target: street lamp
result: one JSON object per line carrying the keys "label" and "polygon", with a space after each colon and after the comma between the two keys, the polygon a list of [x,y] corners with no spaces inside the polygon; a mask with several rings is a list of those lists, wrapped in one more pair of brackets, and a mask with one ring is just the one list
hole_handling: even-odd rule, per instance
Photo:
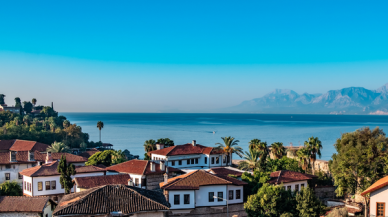
{"label": "street lamp", "polygon": [[214,198],[221,199],[226,201],[227,207],[227,217],[229,217],[228,210],[228,200],[226,199],[215,196],[212,197]]}

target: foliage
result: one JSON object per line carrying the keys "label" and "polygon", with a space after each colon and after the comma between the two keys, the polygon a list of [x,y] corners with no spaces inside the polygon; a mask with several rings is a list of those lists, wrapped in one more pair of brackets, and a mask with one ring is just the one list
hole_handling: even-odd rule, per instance
{"label": "foliage", "polygon": [[151,158],[146,152],[144,155],[144,160],[151,160]]}
{"label": "foliage", "polygon": [[315,171],[315,175],[319,177],[316,179],[315,180],[315,184],[319,186],[332,186],[334,183],[332,178],[326,173],[320,170],[319,171]]}
{"label": "foliage", "polygon": [[280,217],[293,217],[294,215],[292,213],[286,212],[282,214],[281,213]]}
{"label": "foliage", "polygon": [[246,152],[245,150],[245,154],[243,156],[244,161],[240,161],[239,166],[238,164],[239,169],[253,171],[257,168],[259,167],[259,158],[260,152],[255,149],[251,148],[249,148],[249,152]]}
{"label": "foliage", "polygon": [[310,137],[304,144],[307,149],[309,150],[310,156],[310,162],[312,162],[313,166],[313,170],[314,172],[315,168],[314,164],[316,160],[317,155],[318,155],[320,159],[321,155],[321,151],[322,147],[321,141],[317,138],[319,137]]}
{"label": "foliage", "polygon": [[85,164],[86,165],[96,165],[101,164],[106,166],[110,166],[116,164],[121,163],[126,161],[126,157],[125,156],[121,150],[117,151],[113,150],[106,150],[102,152],[98,152],[92,155]]}
{"label": "foliage", "polygon": [[33,106],[31,102],[24,101],[23,104],[24,110],[27,114],[31,113]]}
{"label": "foliage", "polygon": [[67,165],[66,156],[61,155],[61,159],[58,165],[57,170],[61,175],[60,176],[60,184],[64,187],[65,191],[66,194],[70,193],[72,188],[73,188],[74,184],[71,176],[76,174],[75,167],[74,165],[70,163],[68,164]]}
{"label": "foliage", "polygon": [[296,209],[299,213],[299,217],[319,217],[324,211],[324,207],[319,200],[315,195],[313,190],[308,187],[304,187],[306,188],[302,188],[300,192],[296,194],[296,200],[297,202]]}
{"label": "foliage", "polygon": [[55,112],[53,108],[49,106],[44,106],[46,107],[43,107],[40,113],[40,116],[43,117],[48,117],[46,118],[53,117],[58,117],[58,113],[56,111]]}
{"label": "foliage", "polygon": [[88,148],[87,143],[83,142],[82,142],[80,145],[80,151],[82,152],[86,151],[87,146]]}
{"label": "foliage", "polygon": [[241,147],[239,146],[238,145],[239,140],[235,140],[235,138],[233,137],[221,137],[224,143],[215,143],[217,144],[219,149],[223,149],[226,154],[227,152],[227,162],[230,163],[231,155],[234,153],[241,157],[243,156],[243,151]]}
{"label": "foliage", "polygon": [[277,186],[266,183],[260,188],[256,194],[249,196],[247,202],[243,205],[249,217],[278,217],[288,212],[287,216],[293,216],[297,214],[296,207],[296,201],[294,193],[290,191],[284,189],[283,186]]}
{"label": "foliage", "polygon": [[270,173],[268,172],[264,172],[257,170],[256,169],[253,173],[253,175],[251,174],[252,173],[244,172],[241,177],[242,181],[244,181],[248,183],[248,185],[246,186],[244,186],[244,196],[246,197],[249,195],[255,194],[263,185],[265,183],[270,179]]}
{"label": "foliage", "polygon": [[[373,183],[385,176],[384,166],[386,166],[387,150],[388,139],[383,131],[376,127],[373,131],[368,128],[363,128],[354,132],[342,134],[341,138],[337,139],[335,146],[337,153],[333,154],[332,158],[329,162],[329,166],[334,178],[334,185],[337,186],[336,192],[337,196],[342,196],[347,193],[352,194],[364,191]],[[369,204],[369,200],[367,195],[367,207]]]}
{"label": "foliage", "polygon": [[276,142],[271,144],[271,152],[272,154],[275,159],[279,159],[283,157],[285,154],[285,146],[284,148],[283,143],[279,142]]}
{"label": "foliage", "polygon": [[156,141],[152,139],[148,140],[146,140],[143,146],[144,146],[145,153],[146,152],[147,152],[151,151],[156,150]]}
{"label": "foliage", "polygon": [[169,139],[170,138],[161,138],[157,140],[156,144],[164,144],[164,147],[169,147],[174,146],[174,141]]}
{"label": "foliage", "polygon": [[348,211],[346,207],[341,207],[343,208],[335,208],[326,216],[329,217],[348,217]]}
{"label": "foliage", "polygon": [[35,99],[34,97],[31,101],[34,106],[36,105],[37,101],[36,97]]}
{"label": "foliage", "polygon": [[310,168],[310,153],[311,153],[309,149],[305,147],[302,148],[297,151],[297,158],[301,165],[304,170],[308,170],[306,169]]}
{"label": "foliage", "polygon": [[258,139],[252,139],[249,143],[249,148],[252,149],[257,149],[259,145],[259,143],[262,141]]}
{"label": "foliage", "polygon": [[23,195],[23,191],[22,188],[19,183],[14,180],[15,181],[7,181],[1,184],[0,185],[0,196],[21,196]]}
{"label": "foliage", "polygon": [[15,100],[15,107],[18,108],[22,108],[21,101],[22,100],[18,97],[16,97]]}
{"label": "foliage", "polygon": [[97,127],[99,130],[99,140],[101,143],[101,130],[104,126],[104,123],[102,121],[98,121],[97,123]]}
{"label": "foliage", "polygon": [[71,151],[69,147],[63,143],[61,142],[54,142],[51,146],[47,148],[47,151],[53,153],[70,153]]}
{"label": "foliage", "polygon": [[5,104],[4,97],[5,99],[5,95],[4,94],[0,94],[0,105]]}
{"label": "foliage", "polygon": [[271,172],[282,170],[286,170],[304,173],[305,171],[299,166],[299,162],[297,160],[283,156],[282,158],[278,159],[268,159],[266,163],[266,171]]}

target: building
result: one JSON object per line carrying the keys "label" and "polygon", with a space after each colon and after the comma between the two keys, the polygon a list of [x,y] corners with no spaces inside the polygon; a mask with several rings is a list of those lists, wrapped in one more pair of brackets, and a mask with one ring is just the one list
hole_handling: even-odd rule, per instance
{"label": "building", "polygon": [[109,143],[102,143],[100,147],[100,149],[105,150],[112,150],[113,149],[113,145]]}
{"label": "building", "polygon": [[16,181],[22,184],[22,180],[23,178],[20,172],[25,169],[33,167],[45,161],[44,159],[40,157],[40,152],[44,152],[49,146],[45,144],[33,141],[19,140],[0,140],[0,183],[7,181]]}
{"label": "building", "polygon": [[208,170],[208,172],[216,175],[223,178],[225,177],[229,177],[229,175],[231,175],[235,177],[236,179],[241,180],[242,173],[246,172],[232,167],[221,167],[219,168],[212,168]]}
{"label": "building", "polygon": [[276,171],[271,173],[270,176],[270,180],[267,182],[271,184],[278,185],[283,184],[286,189],[289,190],[296,191],[300,191],[303,187],[307,187],[309,184],[309,180],[313,180],[318,177],[316,176],[302,173],[298,172],[285,170],[280,170],[282,171]]}
{"label": "building", "polygon": [[[23,194],[26,196],[50,196],[55,202],[62,197],[65,192],[64,188],[60,184],[60,173],[57,172],[59,161],[52,161],[48,160],[45,164],[26,169],[20,172],[21,175],[23,175]],[[75,166],[76,174],[74,177],[97,176],[101,176],[105,175],[105,169],[95,166]],[[74,187],[71,191],[74,192]]]}
{"label": "building", "polygon": [[181,169],[196,169],[216,167],[220,167],[230,165],[232,159],[227,157],[223,150],[217,149],[212,147],[208,147],[197,144],[195,140],[193,140],[192,143],[181,145],[173,146],[166,148],[161,144],[157,144],[157,150],[151,151],[147,153],[151,158],[152,161],[158,162],[162,160],[169,166]]}
{"label": "building", "polygon": [[88,159],[90,157],[94,154],[100,152],[98,149],[94,148],[93,148],[89,150],[87,150],[79,154],[79,156],[80,156],[84,157]]}
{"label": "building", "polygon": [[51,217],[54,209],[57,204],[48,197],[32,197],[10,196],[0,196],[0,216],[15,217],[25,216],[32,217]]}
{"label": "building", "polygon": [[7,104],[0,104],[0,111],[9,111],[15,113],[20,114],[20,108],[18,107],[11,106],[7,106]]}
{"label": "building", "polygon": [[53,215],[57,217],[66,216],[113,216],[154,217],[163,217],[169,209],[169,205],[162,193],[124,185],[106,185],[104,186],[90,189],[77,193],[65,195],[54,211]]}
{"label": "building", "polygon": [[173,177],[179,174],[184,173],[180,170],[175,168],[170,167],[166,167],[164,162],[162,161],[158,163],[150,161],[133,159],[133,160],[128,161],[115,165],[106,168],[107,174],[108,175],[116,174],[121,173],[129,174],[133,181],[135,187],[144,188],[150,190],[159,189],[159,183],[164,180],[164,175],[167,171],[169,177]]}
{"label": "building", "polygon": [[220,177],[214,174],[212,174],[204,170],[197,170],[183,175],[168,179],[166,177],[165,181],[160,183],[160,186],[167,200],[171,205],[170,207],[172,214],[186,214],[195,212],[195,209],[202,207],[210,207],[216,209],[223,209],[235,205],[239,206],[243,211],[243,186],[248,183],[229,177]]}
{"label": "building", "polygon": [[130,175],[126,174],[117,174],[117,175],[97,176],[79,177],[75,177],[74,179],[76,192],[79,192],[93,188],[111,184],[115,184],[126,185],[128,184],[130,179]]}
{"label": "building", "polygon": [[388,203],[388,176],[385,177],[380,179],[373,184],[363,192],[360,194],[363,196],[367,196],[365,195],[370,194],[370,199],[369,216],[372,217],[383,217],[388,216],[388,212],[386,208],[386,204]]}

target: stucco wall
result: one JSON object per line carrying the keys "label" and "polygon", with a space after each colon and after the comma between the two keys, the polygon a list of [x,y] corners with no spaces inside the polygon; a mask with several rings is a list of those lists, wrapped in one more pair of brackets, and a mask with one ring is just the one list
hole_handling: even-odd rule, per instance
{"label": "stucco wall", "polygon": [[209,192],[214,192],[214,196],[218,196],[218,192],[223,192],[223,198],[227,199],[227,186],[225,185],[214,185],[210,186],[200,186],[199,190],[195,190],[196,206],[196,207],[205,206],[215,206],[226,205],[226,200],[218,201],[215,197],[214,202],[209,202]]}
{"label": "stucco wall", "polygon": [[[194,199],[195,195],[194,190],[172,190],[170,191],[168,196],[170,205],[171,205],[170,209],[184,209],[195,208],[195,201]],[[184,196],[185,194],[189,194],[190,196],[190,204],[184,204]],[[180,201],[179,205],[174,204],[174,195],[179,195],[180,197]]]}
{"label": "stucco wall", "polygon": [[382,188],[371,193],[370,196],[370,216],[372,217],[376,216],[377,201],[378,202],[385,203],[385,216],[388,216],[388,206],[387,208],[388,202],[388,186],[386,186]]}
{"label": "stucco wall", "polygon": [[169,217],[183,217],[181,216],[190,217],[223,217],[228,216],[226,217],[234,217],[232,216],[236,215],[239,217],[244,217],[248,216],[244,209],[242,202],[241,204],[233,204],[229,205],[229,216],[227,214],[227,209],[224,205],[222,209],[216,209],[209,207],[198,207],[194,209],[189,213],[184,214],[182,215],[178,214],[174,214],[170,211],[168,214]]}
{"label": "stucco wall", "polygon": [[[243,197],[244,199],[243,190],[243,186],[240,186],[228,185],[228,189],[226,198],[228,199],[228,203],[231,204],[239,203],[243,203]],[[233,192],[233,199],[231,200],[229,200],[229,191],[232,190]],[[240,199],[236,199],[236,190],[240,190]]]}
{"label": "stucco wall", "polygon": [[295,191],[296,185],[298,185],[299,191],[301,190],[301,186],[303,183],[305,188],[306,187],[308,186],[307,180],[303,181],[293,182],[285,183],[283,184],[286,189],[288,189],[288,186],[291,186],[291,190],[294,191]]}
{"label": "stucco wall", "polygon": [[18,173],[25,169],[30,168],[31,168],[33,164],[37,165],[37,163],[29,163],[25,164],[12,164],[10,169],[6,169],[6,166],[4,165],[0,165],[0,183],[2,183],[9,180],[5,180],[5,173],[10,173],[10,180],[8,181],[14,181],[14,180],[21,184],[22,184],[23,180],[18,178]]}

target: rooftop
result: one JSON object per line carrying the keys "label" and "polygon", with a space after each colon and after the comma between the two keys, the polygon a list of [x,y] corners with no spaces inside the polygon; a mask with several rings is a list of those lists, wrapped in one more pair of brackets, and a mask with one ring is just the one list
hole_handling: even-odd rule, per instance
{"label": "rooftop", "polygon": [[[116,165],[111,166],[106,168],[107,171],[113,171],[122,173],[126,173],[143,175],[160,174],[164,174],[166,171],[160,169],[160,164],[158,163],[152,162],[155,166],[155,171],[153,172],[151,171],[151,161],[134,159],[134,160],[127,161]],[[181,170],[172,167],[168,167],[168,171],[171,172],[181,172]]]}
{"label": "rooftop", "polygon": [[78,155],[86,158],[88,158],[92,156],[92,155],[98,152],[101,152],[97,149],[93,148],[93,149],[83,152],[80,154]]}
{"label": "rooftop", "polygon": [[293,182],[307,180],[308,180],[318,177],[316,176],[302,173],[298,172],[285,170],[280,170],[282,171],[276,171],[271,173],[270,176],[270,180],[267,182],[273,184],[277,184]]}
{"label": "rooftop", "polygon": [[157,210],[162,211],[167,211],[169,208],[169,204],[162,193],[160,192],[148,190],[130,186],[120,185],[105,185],[105,186],[89,189],[81,192],[65,195],[60,202],[54,211],[52,215],[59,216],[84,215],[94,215],[105,214],[115,212],[120,212],[123,214],[131,214],[140,212],[155,211]]}
{"label": "rooftop", "polygon": [[192,143],[188,143],[188,144],[172,146],[170,147],[152,151],[148,152],[148,155],[152,154],[156,154],[166,156],[182,155],[199,154],[208,154],[206,155],[213,154],[218,154],[223,153],[223,150],[219,150],[215,148],[203,146],[199,144],[194,145],[193,147]]}
{"label": "rooftop", "polygon": [[388,185],[388,176],[386,176],[382,178],[377,181],[368,188],[363,192],[360,194],[364,196],[369,193],[373,192],[382,188]]}
{"label": "rooftop", "polygon": [[[30,177],[49,176],[54,176],[59,175],[61,174],[57,172],[58,163],[60,162],[56,161],[51,162],[53,163],[45,164],[41,165],[30,168],[25,169],[19,173],[22,175]],[[75,167],[76,173],[84,173],[101,172],[105,172],[105,169],[95,166],[77,166]]]}
{"label": "rooftop", "polygon": [[50,146],[45,144],[34,141],[20,140],[17,139],[13,140],[0,140],[0,150],[20,151],[35,151],[44,152]]}
{"label": "rooftop", "polygon": [[77,186],[77,187],[87,189],[101,186],[111,184],[118,184],[127,185],[130,178],[131,177],[127,174],[120,174],[116,175],[97,176],[81,177],[75,177],[74,180]]}
{"label": "rooftop", "polygon": [[43,213],[43,211],[46,205],[49,200],[49,197],[33,197],[13,196],[0,196],[0,213],[11,212],[26,212]]}

